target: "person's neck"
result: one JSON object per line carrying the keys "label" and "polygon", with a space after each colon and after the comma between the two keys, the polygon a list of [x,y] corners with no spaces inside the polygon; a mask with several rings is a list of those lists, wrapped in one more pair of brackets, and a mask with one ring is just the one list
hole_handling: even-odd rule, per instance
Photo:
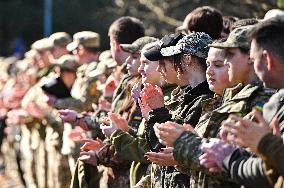
{"label": "person's neck", "polygon": [[195,87],[206,80],[206,76],[205,73],[201,72],[196,70],[197,71],[192,71],[192,73],[188,74],[184,74],[184,77],[180,79],[181,82],[177,84],[180,86],[184,86],[189,85],[193,88]]}
{"label": "person's neck", "polygon": [[83,64],[88,64],[92,62],[97,60],[97,56],[95,55],[90,55],[86,57],[85,57],[83,61]]}
{"label": "person's neck", "polygon": [[249,72],[247,79],[242,83],[245,85],[247,85],[253,82],[254,81],[258,80],[258,78],[254,71],[250,71],[252,72]]}

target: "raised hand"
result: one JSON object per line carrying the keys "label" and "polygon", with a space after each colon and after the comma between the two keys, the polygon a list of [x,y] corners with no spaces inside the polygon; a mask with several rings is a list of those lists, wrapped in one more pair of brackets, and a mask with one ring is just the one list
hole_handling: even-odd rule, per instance
{"label": "raised hand", "polygon": [[145,86],[144,87],[141,93],[141,97],[142,103],[146,103],[152,110],[155,109],[160,108],[164,106],[164,96],[162,91],[160,87],[158,86],[152,86],[151,84],[147,83],[143,85]]}
{"label": "raised hand", "polygon": [[60,110],[58,111],[59,115],[63,122],[71,123],[72,124],[76,122],[76,118],[78,114],[76,111],[67,109],[63,109],[65,110]]}
{"label": "raised hand", "polygon": [[201,149],[204,153],[199,157],[200,163],[200,164],[209,169],[210,172],[220,172],[224,169],[222,168],[223,160],[229,155],[236,149],[233,145],[229,144],[222,140],[216,138],[212,138],[208,143],[203,143],[201,147]]}
{"label": "raised hand", "polygon": [[77,158],[85,163],[95,166],[97,166],[97,159],[96,152],[94,151],[82,151],[81,153],[80,151],[80,156],[81,157]]}
{"label": "raised hand", "polygon": [[92,150],[96,151],[103,147],[104,145],[102,141],[103,140],[98,139],[94,140],[90,139],[84,139],[80,140],[85,143],[84,144],[81,148],[80,147],[81,151],[87,151]]}
{"label": "raised hand", "polygon": [[[167,122],[159,124],[160,123],[156,123],[154,126],[154,129],[155,133],[158,138],[160,143],[169,147],[172,147],[176,141],[181,135],[182,133],[188,129],[184,126],[178,124],[174,122],[167,121]],[[188,128],[188,125],[187,126]]]}
{"label": "raised hand", "polygon": [[174,159],[173,156],[173,152],[172,154],[173,148],[171,147],[169,148],[163,148],[162,147],[161,152],[155,153],[157,152],[147,152],[145,155],[146,159],[150,161],[161,166],[174,166],[178,164]]}
{"label": "raised hand", "polygon": [[76,126],[74,129],[73,128],[69,134],[69,137],[72,141],[77,142],[81,142],[81,140],[87,139],[87,136],[84,130],[80,127]]}
{"label": "raised hand", "polygon": [[[242,118],[235,115],[230,115],[228,119],[224,122],[223,123],[223,132],[228,133],[226,138],[225,136],[226,141],[230,143],[236,144],[242,147],[249,147],[252,151],[256,153],[257,151],[257,147],[260,141],[266,134],[271,133],[272,133],[272,130],[269,125],[262,116],[260,112],[256,110],[255,109],[252,113],[254,116],[254,121],[242,119]],[[223,134],[221,138],[224,138]]]}

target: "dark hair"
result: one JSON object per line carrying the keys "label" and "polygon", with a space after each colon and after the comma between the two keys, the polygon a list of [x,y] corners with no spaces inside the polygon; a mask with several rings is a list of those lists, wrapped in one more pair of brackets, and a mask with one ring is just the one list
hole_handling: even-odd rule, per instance
{"label": "dark hair", "polygon": [[145,30],[143,24],[139,19],[133,17],[125,16],[127,17],[122,17],[114,21],[111,25],[109,29],[109,36],[112,37],[120,43],[123,44],[130,44],[136,40],[137,39],[144,36],[145,34]]}
{"label": "dark hair", "polygon": [[261,22],[255,26],[249,31],[248,36],[251,40],[255,40],[256,44],[260,47],[268,51],[274,55],[278,59],[284,62],[284,34],[283,36],[284,30],[284,22],[280,20],[271,18],[273,19],[268,19],[267,21]]}
{"label": "dark hair", "polygon": [[211,36],[214,39],[220,38],[222,29],[223,27],[223,21],[221,12],[214,8],[209,6],[205,6],[194,9],[190,14],[188,14],[186,18],[187,22],[187,27],[189,31],[202,32],[204,32]]}
{"label": "dark hair", "polygon": [[229,34],[232,30],[232,26],[235,22],[239,20],[239,18],[232,16],[223,16],[223,29],[222,31],[227,34]]}
{"label": "dark hair", "polygon": [[[165,63],[164,60],[166,59],[172,62],[173,66],[175,71],[181,73],[182,75],[184,71],[182,67],[182,64],[185,63],[185,54],[179,54],[159,60],[159,64],[164,67],[165,67]],[[193,55],[190,56],[195,60],[193,61],[202,68],[202,70],[206,71],[207,67],[206,63],[206,59],[205,58],[201,58]]]}
{"label": "dark hair", "polygon": [[246,19],[242,19],[237,21],[232,25],[231,30],[231,31],[237,28],[250,25],[254,25],[260,22],[256,19],[254,18],[248,18]]}

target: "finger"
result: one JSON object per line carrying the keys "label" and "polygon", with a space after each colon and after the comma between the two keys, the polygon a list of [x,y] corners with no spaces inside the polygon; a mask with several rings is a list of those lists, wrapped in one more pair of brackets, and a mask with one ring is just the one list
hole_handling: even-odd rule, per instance
{"label": "finger", "polygon": [[261,113],[262,112],[258,112],[260,111],[254,109],[253,111],[254,119],[259,123],[264,126],[270,126],[268,124],[263,117]]}
{"label": "finger", "polygon": [[280,137],[281,137],[280,124],[278,119],[276,118],[278,117],[274,117],[271,123],[273,132],[273,135]]}
{"label": "finger", "polygon": [[213,167],[209,169],[209,171],[214,173],[218,173],[222,172],[222,169],[219,167]]}
{"label": "finger", "polygon": [[168,147],[166,148],[161,148],[161,151],[164,153],[169,154],[173,152],[173,147]]}

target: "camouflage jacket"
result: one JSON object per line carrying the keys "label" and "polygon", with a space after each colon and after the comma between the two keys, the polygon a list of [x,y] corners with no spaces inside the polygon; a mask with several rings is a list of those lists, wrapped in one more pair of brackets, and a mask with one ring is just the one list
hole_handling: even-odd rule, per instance
{"label": "camouflage jacket", "polygon": [[58,109],[70,109],[78,111],[78,112],[89,111],[92,109],[92,103],[93,103],[97,104],[100,93],[97,89],[97,85],[96,84],[97,78],[95,77],[91,77],[90,74],[91,71],[95,70],[98,64],[97,62],[92,62],[90,63],[81,65],[78,69],[76,75],[77,73],[77,77],[72,87],[71,92],[71,96],[73,97],[69,97],[64,99],[57,99],[55,103],[55,107]]}
{"label": "camouflage jacket", "polygon": [[[171,100],[167,103],[167,107],[171,110],[170,111],[165,108],[158,109],[154,110],[150,113],[150,118],[147,123],[146,130],[146,137],[151,150],[158,152],[163,146],[159,142],[157,138],[153,129],[153,126],[156,122],[161,123],[168,121],[168,120],[173,121],[180,123],[189,123],[194,126],[196,125],[201,115],[202,111],[202,101],[203,101],[212,97],[213,93],[209,90],[208,83],[205,81],[200,84],[194,88],[188,86],[182,89],[173,90]],[[172,166],[164,167],[153,164],[152,163],[151,176],[152,187],[181,187],[181,188],[189,186],[189,177],[182,173]]]}
{"label": "camouflage jacket", "polygon": [[[144,154],[149,151],[150,151],[150,149],[147,142],[145,138],[145,119],[143,119],[139,126],[138,131],[136,135],[125,132],[118,130],[112,134],[111,139],[111,141],[114,146],[116,150],[121,156],[123,158],[126,160],[133,161],[131,165],[130,174],[130,181],[131,185],[133,185],[137,183],[142,177],[146,175],[146,172],[150,163],[146,160],[145,161]],[[176,86],[177,85],[168,85],[168,84],[162,87],[162,89],[164,94],[164,98],[165,102],[167,102],[172,91]]]}
{"label": "camouflage jacket", "polygon": [[[284,175],[283,165],[278,161],[281,161],[283,157],[283,144],[282,139],[276,137],[270,134],[268,134],[262,138],[258,146],[258,151],[261,158],[257,157],[253,154],[249,152],[238,149],[224,160],[224,167],[230,175],[234,180],[239,182],[243,185],[248,186],[269,187],[273,187],[277,182],[279,177]],[[263,110],[263,115],[265,119],[270,124],[272,120],[275,116],[279,120],[281,133],[284,135],[284,89],[281,89],[271,97],[269,101],[264,105]]]}
{"label": "camouflage jacket", "polygon": [[216,174],[210,173],[208,170],[201,166],[198,159],[202,153],[200,147],[202,143],[208,141],[209,138],[219,137],[218,136],[220,130],[220,126],[222,121],[228,118],[229,114],[236,114],[244,116],[250,112],[257,104],[266,102],[272,93],[265,91],[261,83],[257,82],[246,85],[239,84],[235,87],[226,89],[224,93],[221,106],[214,110],[210,113],[203,116],[198,124],[195,129],[199,136],[190,132],[184,132],[177,140],[174,146],[173,154],[175,159],[179,164],[177,168],[186,173],[190,176],[190,187],[207,187],[240,187],[232,181],[225,173]]}

